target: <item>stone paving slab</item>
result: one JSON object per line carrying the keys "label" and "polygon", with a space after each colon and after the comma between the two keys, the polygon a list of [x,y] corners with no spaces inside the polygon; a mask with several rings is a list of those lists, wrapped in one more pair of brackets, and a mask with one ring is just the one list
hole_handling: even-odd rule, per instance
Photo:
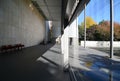
{"label": "stone paving slab", "polygon": [[[77,81],[120,81],[120,59],[116,58],[116,57],[112,59],[109,58],[109,54],[96,50],[87,48],[84,48],[79,46],[79,47],[75,49],[74,47],[70,47],[70,53],[69,51],[70,55],[69,62],[71,66],[71,68],[73,72],[76,77],[75,77]],[[74,53],[75,51],[75,55]]]}
{"label": "stone paving slab", "polygon": [[46,45],[40,45],[26,48],[22,50],[18,51],[11,52],[2,54],[0,54],[0,81],[70,81],[70,78],[68,73],[64,73],[62,67],[62,55],[60,53],[60,45],[57,45],[50,44]]}

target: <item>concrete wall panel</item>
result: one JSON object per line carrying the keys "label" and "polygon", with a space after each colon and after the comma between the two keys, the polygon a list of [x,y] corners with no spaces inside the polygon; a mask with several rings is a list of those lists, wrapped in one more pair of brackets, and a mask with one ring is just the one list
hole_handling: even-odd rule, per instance
{"label": "concrete wall panel", "polygon": [[30,2],[27,0],[0,0],[0,46],[3,45],[13,44],[20,43],[25,44],[26,47],[36,45],[43,41],[44,40],[45,32],[45,20],[37,11],[34,7],[35,6],[30,7]]}
{"label": "concrete wall panel", "polygon": [[53,26],[52,30],[53,34],[52,32],[53,38],[55,38],[61,35],[61,25],[60,21],[53,21]]}

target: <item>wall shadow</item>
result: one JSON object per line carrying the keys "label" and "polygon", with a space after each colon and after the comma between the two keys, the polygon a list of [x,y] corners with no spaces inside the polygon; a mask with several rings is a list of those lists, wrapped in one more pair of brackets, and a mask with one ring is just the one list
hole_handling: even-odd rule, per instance
{"label": "wall shadow", "polygon": [[[120,74],[120,70],[119,66],[120,68],[120,63],[119,61],[115,61],[111,59],[110,59],[107,57],[93,54],[90,54],[86,55],[79,55],[79,59],[76,59],[80,61],[79,62],[78,64],[81,66],[79,68],[74,66],[71,67],[73,72],[74,72],[76,79],[85,81],[119,81],[120,79],[119,72]],[[89,69],[84,69],[87,68]]]}
{"label": "wall shadow", "polygon": [[66,80],[64,81],[69,81],[69,77],[68,74],[64,74],[62,70],[57,67],[53,66],[52,67],[50,63],[46,63],[42,61],[36,61],[36,59],[40,57],[48,50],[56,44],[48,44],[46,45],[39,45],[26,48],[20,51],[11,52],[3,54],[0,54],[0,77],[1,75],[0,81],[61,81]]}

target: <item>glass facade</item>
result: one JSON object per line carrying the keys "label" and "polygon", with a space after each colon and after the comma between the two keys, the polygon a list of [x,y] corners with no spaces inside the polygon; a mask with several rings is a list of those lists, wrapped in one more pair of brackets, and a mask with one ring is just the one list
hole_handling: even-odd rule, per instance
{"label": "glass facade", "polygon": [[[90,0],[90,1],[86,7],[86,14],[85,12],[86,18],[86,38],[87,42],[86,43],[86,47],[91,47],[100,51],[106,52],[106,53],[110,54],[110,0],[102,0],[104,1],[98,0]],[[120,1],[118,0],[113,0],[113,12],[114,28],[114,55],[120,56],[120,43],[119,45],[120,37],[120,10],[119,12],[120,5]],[[84,12],[82,12],[79,16],[79,23],[78,21],[79,27],[79,40],[81,44],[81,46],[84,46],[84,19]],[[81,42],[82,40],[83,42]]]}

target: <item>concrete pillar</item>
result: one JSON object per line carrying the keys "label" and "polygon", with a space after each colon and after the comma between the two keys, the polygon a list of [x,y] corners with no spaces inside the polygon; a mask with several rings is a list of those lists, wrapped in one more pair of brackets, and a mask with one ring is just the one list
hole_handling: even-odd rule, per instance
{"label": "concrete pillar", "polygon": [[69,38],[72,38],[72,45],[71,50],[73,51],[71,51],[73,55],[73,57],[78,57],[78,52],[77,52],[79,44],[79,42],[78,37],[79,39],[78,32],[78,17],[76,17],[76,19],[70,24],[69,31]]}
{"label": "concrete pillar", "polygon": [[68,36],[68,27],[70,26],[68,26],[64,29],[64,33],[61,38],[61,49],[63,50],[61,50],[64,57],[63,58],[63,67],[65,71],[67,69],[69,65],[68,66],[69,60],[68,56],[69,58],[69,49]]}
{"label": "concrete pillar", "polygon": [[44,44],[48,44],[47,43],[49,40],[49,21],[46,21],[45,32]]}
{"label": "concrete pillar", "polygon": [[75,36],[73,39],[73,47],[74,57],[77,58],[78,58],[78,50],[79,42],[78,37],[79,39],[78,32],[78,17],[76,17],[75,21],[74,19],[75,24],[74,22],[75,30],[75,34],[74,32]]}
{"label": "concrete pillar", "polygon": [[69,31],[69,37],[71,37],[73,39],[72,44],[73,45],[78,45],[79,44],[78,39],[79,38],[78,33],[78,17],[70,24]]}

